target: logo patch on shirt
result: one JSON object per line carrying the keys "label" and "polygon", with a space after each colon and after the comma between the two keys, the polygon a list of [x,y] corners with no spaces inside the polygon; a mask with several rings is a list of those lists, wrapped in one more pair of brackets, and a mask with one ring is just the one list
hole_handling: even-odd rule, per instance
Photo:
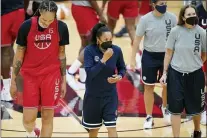
{"label": "logo patch on shirt", "polygon": [[143,76],[143,80],[146,80],[147,79],[146,76]]}
{"label": "logo patch on shirt", "polygon": [[97,63],[100,59],[98,56],[95,56],[94,59]]}
{"label": "logo patch on shirt", "polygon": [[118,116],[118,110],[116,110],[115,113],[116,116]]}

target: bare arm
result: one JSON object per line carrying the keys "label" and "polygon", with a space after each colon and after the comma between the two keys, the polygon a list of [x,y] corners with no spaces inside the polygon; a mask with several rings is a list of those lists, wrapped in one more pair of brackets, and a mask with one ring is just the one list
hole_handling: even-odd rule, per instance
{"label": "bare arm", "polygon": [[11,82],[16,84],[15,79],[16,81],[16,78],[20,71],[20,69],[22,66],[23,61],[26,49],[26,47],[22,46],[17,46],[16,54],[15,54],[13,62],[12,78]]}
{"label": "bare arm", "polygon": [[88,0],[90,3],[93,9],[95,9],[95,10],[99,17],[100,16],[102,15],[102,12],[98,5],[97,1],[93,0]]}
{"label": "bare arm", "polygon": [[136,36],[133,43],[132,52],[131,59],[132,61],[135,60],[136,56],[136,54],[139,50],[140,46],[140,42],[141,42],[143,36]]}
{"label": "bare arm", "polygon": [[203,52],[202,51],[201,56],[203,63],[207,60],[207,55],[206,57],[207,53],[207,52]]}
{"label": "bare arm", "polygon": [[102,7],[102,9],[104,9],[106,4],[108,1],[109,0],[103,0]]}
{"label": "bare arm", "polygon": [[138,5],[139,11],[142,5],[142,1],[140,0],[138,0]]}
{"label": "bare arm", "polygon": [[172,50],[167,48],[166,51],[164,61],[164,69],[163,74],[167,74],[167,71],[172,58],[174,51]]}
{"label": "bare arm", "polygon": [[64,81],[66,81],[66,59],[65,50],[65,46],[60,46],[59,49],[59,59],[61,64],[60,69],[63,82]]}

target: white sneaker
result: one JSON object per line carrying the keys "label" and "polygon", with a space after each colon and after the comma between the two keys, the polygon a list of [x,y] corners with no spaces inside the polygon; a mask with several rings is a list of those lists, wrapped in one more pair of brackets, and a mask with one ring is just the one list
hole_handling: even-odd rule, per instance
{"label": "white sneaker", "polygon": [[3,84],[4,84],[2,89],[1,92],[1,100],[4,101],[12,101],[12,98],[10,94],[10,85],[11,79],[5,79],[4,81],[3,79]]}
{"label": "white sneaker", "polygon": [[34,138],[39,138],[40,136],[40,129],[39,128],[35,128],[33,132],[27,134],[27,138],[33,137]]}
{"label": "white sneaker", "polygon": [[171,115],[167,110],[167,109],[162,106],[161,108],[164,120],[164,121],[166,124],[167,125],[171,125]]}
{"label": "white sneaker", "polygon": [[68,71],[66,71],[66,80],[69,86],[74,90],[79,90],[79,88],[75,79],[75,76],[68,73]]}
{"label": "white sneaker", "polygon": [[207,125],[207,120],[206,119],[207,115],[206,117],[206,111],[204,111],[201,115],[201,119],[200,124],[205,125]]}
{"label": "white sneaker", "polygon": [[144,129],[150,129],[154,126],[154,122],[152,117],[150,116],[148,116],[145,121],[144,123],[144,127],[143,125]]}

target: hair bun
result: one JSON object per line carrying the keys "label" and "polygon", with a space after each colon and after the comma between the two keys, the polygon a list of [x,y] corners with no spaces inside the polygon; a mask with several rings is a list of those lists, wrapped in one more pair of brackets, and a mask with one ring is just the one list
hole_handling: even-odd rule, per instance
{"label": "hair bun", "polygon": [[97,25],[97,29],[102,28],[100,27],[105,27],[107,26],[103,23],[98,23]]}

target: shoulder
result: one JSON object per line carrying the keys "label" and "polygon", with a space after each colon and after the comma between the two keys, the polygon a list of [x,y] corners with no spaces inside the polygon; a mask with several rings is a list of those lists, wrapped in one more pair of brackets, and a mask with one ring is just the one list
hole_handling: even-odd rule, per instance
{"label": "shoulder", "polygon": [[62,29],[68,29],[67,24],[60,20],[57,20],[58,24],[58,27]]}
{"label": "shoulder", "polygon": [[180,32],[181,29],[182,31],[182,27],[178,25],[176,25],[176,26],[172,28],[170,34],[174,36]]}
{"label": "shoulder", "polygon": [[116,45],[112,45],[112,49],[118,51],[116,52],[121,52],[122,51],[120,47]]}
{"label": "shoulder", "polygon": [[29,20],[24,21],[21,26],[20,28],[23,29],[30,29],[32,23],[31,19],[27,19]]}
{"label": "shoulder", "polygon": [[176,27],[173,27],[171,31],[173,32],[180,31],[178,30],[182,29],[182,27],[178,25],[174,26]]}
{"label": "shoulder", "polygon": [[152,12],[150,12],[146,14],[139,19],[146,21],[149,19],[151,19],[153,15],[152,16]]}
{"label": "shoulder", "polygon": [[31,27],[32,22],[31,19],[27,19],[29,20],[24,21],[21,25],[19,29],[19,33],[22,34],[28,35],[29,32]]}
{"label": "shoulder", "polygon": [[196,25],[196,29],[197,29],[199,33],[204,34],[206,34],[206,30],[201,27],[198,25]]}
{"label": "shoulder", "polygon": [[59,25],[63,26],[67,26],[68,25],[64,22],[60,20],[57,20],[58,24]]}
{"label": "shoulder", "polygon": [[84,51],[91,52],[95,49],[95,45],[94,44],[91,44],[87,45],[84,49]]}
{"label": "shoulder", "polygon": [[174,13],[170,12],[167,11],[166,14],[167,16],[173,19],[176,19],[177,17]]}

